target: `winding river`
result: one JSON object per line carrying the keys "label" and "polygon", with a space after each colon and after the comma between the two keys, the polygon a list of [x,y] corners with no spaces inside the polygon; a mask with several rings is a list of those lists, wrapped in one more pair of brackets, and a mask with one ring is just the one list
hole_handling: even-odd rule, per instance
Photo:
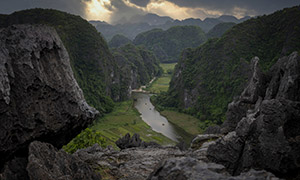
{"label": "winding river", "polygon": [[153,105],[150,100],[151,95],[144,93],[139,93],[135,92],[132,96],[135,100],[135,108],[141,113],[141,117],[143,121],[147,123],[153,130],[160,133],[174,141],[177,142],[183,141],[187,143],[192,139],[192,135],[188,134],[178,127],[177,127],[170,123],[168,121],[165,117],[161,116],[159,112],[157,111]]}

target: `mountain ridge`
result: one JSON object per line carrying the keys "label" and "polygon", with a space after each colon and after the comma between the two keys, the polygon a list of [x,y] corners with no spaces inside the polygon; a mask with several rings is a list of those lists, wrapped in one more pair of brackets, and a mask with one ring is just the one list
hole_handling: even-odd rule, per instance
{"label": "mountain ridge", "polygon": [[[148,23],[146,23],[150,21],[138,21],[138,23],[133,23],[129,21],[128,22],[112,25],[108,23],[101,21],[90,21],[96,28],[98,31],[102,33],[106,40],[110,41],[113,36],[117,34],[120,34],[132,40],[140,33],[151,30],[156,28],[160,28],[161,29],[166,30],[174,26],[178,26],[193,25],[198,26],[206,32],[207,32],[216,25],[225,21],[220,20],[222,19],[227,21],[225,22],[229,22],[228,19],[229,17],[235,21],[234,23],[240,23],[244,21],[249,19],[249,17],[247,16],[243,18],[239,19],[233,16],[225,15],[227,16],[221,17],[223,16],[216,18],[207,18],[203,20],[199,19],[192,18],[188,18],[183,20],[177,20],[165,18],[168,19],[169,20],[161,21],[166,23],[158,23],[152,25]],[[167,16],[165,16],[161,17],[161,16],[158,17],[164,18]],[[139,18],[142,19],[144,18]]]}
{"label": "mountain ridge", "polygon": [[189,47],[196,47],[205,42],[207,37],[200,27],[196,26],[175,26],[165,31],[161,29],[154,29],[140,34],[136,36],[136,37],[132,42],[137,45],[142,45],[146,47],[150,50],[153,51],[157,58],[162,62],[177,62],[182,50]]}
{"label": "mountain ridge", "polygon": [[299,30],[300,26],[300,6],[291,8],[287,8],[267,16],[266,15],[251,19],[235,26],[224,34],[221,38],[213,38],[201,46],[195,49],[188,49],[184,51],[178,64],[175,69],[168,93],[157,98],[158,104],[169,107],[176,107],[190,114],[197,116],[201,121],[205,121],[208,125],[211,123],[221,123],[225,118],[225,114],[228,104],[232,98],[240,93],[245,85],[251,73],[249,62],[255,55],[261,57],[261,65],[263,72],[273,65],[278,58],[300,49],[300,44],[298,40],[300,36]]}

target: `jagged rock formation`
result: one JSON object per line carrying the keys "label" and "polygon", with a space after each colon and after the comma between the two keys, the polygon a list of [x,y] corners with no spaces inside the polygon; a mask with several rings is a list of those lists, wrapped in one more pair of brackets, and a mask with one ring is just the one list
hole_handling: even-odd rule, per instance
{"label": "jagged rock formation", "polygon": [[204,179],[248,179],[265,179],[267,178],[277,180],[275,176],[265,171],[256,171],[252,170],[237,177],[230,176],[223,165],[208,162],[206,155],[207,148],[215,142],[213,141],[203,143],[199,149],[191,149],[183,151],[176,147],[137,147],[124,149],[120,151],[117,151],[110,148],[103,149],[99,146],[97,144],[86,149],[79,150],[73,154],[83,161],[91,165],[92,168],[96,170],[100,169],[104,179],[116,179],[129,180],[133,179],[137,180],[152,179],[164,179],[168,180],[179,179],[185,180]]}
{"label": "jagged rock formation", "polygon": [[178,148],[172,147],[165,147],[131,148],[125,149],[121,151],[117,151],[109,148],[103,149],[97,145],[94,146],[86,149],[77,151],[74,155],[78,157],[82,160],[88,163],[95,169],[102,169],[101,175],[105,178],[110,179],[114,179],[133,180],[131,179],[139,180],[146,179],[150,173],[154,170],[155,166],[162,160],[166,158],[174,157],[185,155]]}
{"label": "jagged rock formation", "polygon": [[222,126],[221,133],[225,134],[232,131],[236,128],[238,122],[245,116],[246,116],[247,110],[250,108],[256,108],[254,107],[257,101],[259,103],[255,106],[258,106],[261,102],[261,97],[264,97],[265,89],[265,85],[267,84],[265,75],[262,73],[259,67],[259,59],[260,58],[256,57],[251,60],[251,70],[253,73],[252,77],[248,85],[244,90],[241,95],[238,99],[236,99],[228,105],[228,109],[226,115],[226,119],[223,124]]}
{"label": "jagged rock formation", "polygon": [[118,100],[115,95],[116,86],[119,87],[118,81],[120,74],[113,57],[110,52],[106,42],[93,26],[84,19],[79,16],[56,10],[50,9],[43,9],[35,8],[37,9],[32,9],[15,12],[9,15],[3,15],[3,20],[0,21],[0,27],[5,28],[12,25],[21,24],[31,24],[35,25],[40,24],[45,24],[54,28],[55,28],[69,54],[71,65],[76,80],[83,92],[87,102],[98,110],[101,114],[112,111],[114,104],[112,99]]}
{"label": "jagged rock formation", "polygon": [[154,142],[145,142],[140,139],[140,135],[135,133],[131,138],[129,133],[127,133],[124,137],[120,138],[116,141],[116,145],[121,149],[123,149],[135,147],[160,147],[160,145]]}
{"label": "jagged rock formation", "polygon": [[268,172],[264,171],[260,171],[250,170],[249,172],[243,173],[239,176],[233,177],[228,174],[223,166],[218,164],[212,163],[206,163],[202,161],[197,161],[196,159],[188,157],[178,157],[176,158],[172,158],[162,161],[150,175],[147,179],[150,180],[175,180],[173,179],[180,180],[195,180],[200,179],[223,180],[263,180],[267,179],[278,180],[274,175]]}
{"label": "jagged rock formation", "polygon": [[190,147],[192,149],[198,149],[203,146],[204,143],[208,141],[213,141],[219,138],[222,135],[214,134],[203,134],[196,136],[192,141]]}
{"label": "jagged rock formation", "polygon": [[300,57],[296,51],[289,56],[281,58],[278,61],[271,69],[269,73],[265,74],[261,72],[258,66],[258,58],[253,58],[253,75],[249,84],[238,99],[229,104],[229,109],[227,115],[227,119],[221,127],[221,132],[225,133],[229,132],[226,136],[216,141],[216,144],[212,145],[208,148],[208,158],[213,161],[225,165],[230,173],[236,175],[249,168],[265,169],[274,173],[278,176],[300,178],[300,120]]}
{"label": "jagged rock formation", "polygon": [[[56,32],[53,28],[41,25],[15,25],[0,30],[0,136],[0,164],[2,165],[14,156],[27,157],[27,146],[34,140],[39,140],[50,143],[59,148],[68,142],[92,121],[99,112],[88,105],[85,100],[82,92],[73,76],[73,72],[71,68],[68,54],[62,42]],[[9,164],[16,164],[13,159]]]}
{"label": "jagged rock formation", "polygon": [[100,174],[93,171],[88,164],[85,163],[75,156],[68,154],[62,150],[59,151],[50,144],[35,141],[30,144],[29,149],[29,153],[27,169],[29,176],[31,180],[42,180],[40,179],[47,180],[67,179],[82,180],[100,180],[101,178]]}

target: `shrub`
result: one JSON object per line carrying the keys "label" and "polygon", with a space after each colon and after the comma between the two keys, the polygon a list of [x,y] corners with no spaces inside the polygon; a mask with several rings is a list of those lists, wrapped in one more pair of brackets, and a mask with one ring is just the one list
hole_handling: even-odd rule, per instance
{"label": "shrub", "polygon": [[103,137],[102,137],[101,133],[88,128],[84,130],[79,134],[71,141],[66,145],[64,146],[63,147],[64,150],[69,153],[73,153],[80,149],[86,148],[93,145],[97,143],[98,144],[102,147],[106,147],[106,139]]}

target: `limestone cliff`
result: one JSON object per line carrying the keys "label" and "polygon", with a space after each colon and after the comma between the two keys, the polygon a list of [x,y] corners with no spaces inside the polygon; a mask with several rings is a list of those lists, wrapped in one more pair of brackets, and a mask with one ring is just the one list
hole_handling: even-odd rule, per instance
{"label": "limestone cliff", "polygon": [[82,91],[74,78],[70,63],[69,56],[62,42],[54,29],[43,25],[15,25],[0,30],[0,131],[0,165],[16,156],[26,157],[28,144],[34,140],[38,140],[50,143],[59,148],[68,142],[92,121],[99,112],[88,105],[85,100]]}
{"label": "limestone cliff", "polygon": [[113,96],[118,98],[118,100],[122,100],[126,99],[131,96],[131,89],[138,89],[140,86],[145,85],[151,81],[155,77],[161,75],[162,71],[161,67],[159,66],[159,62],[154,55],[154,54],[142,47],[139,47],[131,44],[127,44],[118,48],[112,49],[113,55],[119,70],[119,76],[118,81],[116,81],[115,91],[113,91]]}
{"label": "limestone cliff", "polygon": [[258,66],[259,59],[255,57],[252,61],[253,75],[248,85],[244,90],[240,97],[228,105],[227,119],[221,127],[221,132],[228,135],[218,140],[215,145],[211,145],[208,149],[208,157],[213,161],[225,165],[229,172],[236,175],[250,168],[261,169],[265,169],[285,178],[292,178],[299,179],[300,161],[300,80],[300,57],[296,51],[289,56],[280,58],[268,73],[262,73]]}

